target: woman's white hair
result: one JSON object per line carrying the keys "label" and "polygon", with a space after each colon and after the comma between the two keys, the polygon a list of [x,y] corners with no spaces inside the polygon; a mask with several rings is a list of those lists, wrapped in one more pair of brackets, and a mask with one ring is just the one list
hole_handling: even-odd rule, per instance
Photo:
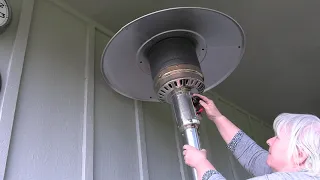
{"label": "woman's white hair", "polygon": [[316,116],[308,114],[299,114],[283,113],[279,115],[275,119],[273,127],[277,135],[283,127],[290,137],[289,150],[289,155],[288,153],[289,158],[293,158],[293,159],[298,165],[298,155],[301,151],[305,152],[308,157],[302,169],[303,170],[312,175],[320,175],[320,119]]}

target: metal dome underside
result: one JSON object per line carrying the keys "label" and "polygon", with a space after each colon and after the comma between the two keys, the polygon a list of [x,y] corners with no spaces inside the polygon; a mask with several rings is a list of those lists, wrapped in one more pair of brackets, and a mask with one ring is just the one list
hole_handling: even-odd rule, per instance
{"label": "metal dome underside", "polygon": [[112,38],[106,46],[102,56],[101,67],[105,80],[110,86],[114,90],[127,97],[138,100],[159,102],[158,95],[155,91],[148,61],[147,54],[148,50],[156,43],[164,38],[177,37],[184,37],[192,40],[195,44],[195,48],[204,78],[205,92],[216,86],[224,80],[233,72],[240,62],[244,53],[245,47],[245,36],[241,27],[236,21],[226,14],[211,9],[196,7],[178,7],[161,10],[151,13],[141,17],[129,23],[119,30]]}

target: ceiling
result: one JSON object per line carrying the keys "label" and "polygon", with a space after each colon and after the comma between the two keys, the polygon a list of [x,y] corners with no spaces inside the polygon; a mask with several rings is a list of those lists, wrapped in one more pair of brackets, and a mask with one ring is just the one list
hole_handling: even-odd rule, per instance
{"label": "ceiling", "polygon": [[163,0],[159,1],[141,0],[130,1],[126,0],[63,0],[69,5],[103,25],[114,32],[116,32],[124,25],[136,18],[147,13],[164,8],[179,6],[198,6],[210,8],[218,10],[228,14],[238,21],[245,31],[247,40],[246,51],[241,63],[235,71],[223,82],[213,89],[222,96],[271,124],[275,117],[281,112],[304,113],[312,113],[320,116],[320,37],[320,0],[284,0],[280,1],[274,0],[265,1],[249,0],[202,0],[198,1],[188,0]]}

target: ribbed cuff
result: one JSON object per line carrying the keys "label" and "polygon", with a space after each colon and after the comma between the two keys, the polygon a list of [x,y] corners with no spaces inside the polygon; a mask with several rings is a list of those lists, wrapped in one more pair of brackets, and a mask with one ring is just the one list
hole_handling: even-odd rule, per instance
{"label": "ribbed cuff", "polygon": [[234,152],[237,145],[240,141],[242,138],[244,134],[245,133],[241,130],[239,131],[238,131],[234,137],[233,137],[231,141],[227,146],[228,149],[232,152]]}
{"label": "ribbed cuff", "polygon": [[209,180],[209,177],[210,179],[213,175],[217,174],[221,174],[216,170],[209,170],[207,171],[206,171],[202,177],[202,180]]}

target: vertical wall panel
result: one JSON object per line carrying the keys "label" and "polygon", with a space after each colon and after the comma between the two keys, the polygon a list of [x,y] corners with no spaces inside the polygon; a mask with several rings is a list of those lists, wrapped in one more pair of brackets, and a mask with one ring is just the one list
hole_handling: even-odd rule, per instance
{"label": "vertical wall panel", "polygon": [[136,132],[137,140],[138,152],[139,164],[139,168],[140,180],[149,180],[148,164],[148,160],[147,152],[146,148],[145,125],[143,117],[143,113],[142,102],[137,100],[134,100],[135,110],[135,114]]}
{"label": "vertical wall panel", "polygon": [[[16,7],[21,5],[21,1],[10,2],[10,5],[12,5],[12,10],[13,14],[17,14],[19,18],[14,18],[12,22],[10,27],[1,35],[0,40],[0,71],[1,75],[0,112],[0,180],[4,179],[8,157],[13,125],[15,114],[21,79],[22,70],[25,58],[26,49],[30,27],[33,12],[34,0],[28,0],[28,2],[23,0],[22,6],[23,10],[20,14],[20,9]],[[13,46],[11,45],[13,38],[14,40]],[[18,27],[16,26],[18,22]]]}
{"label": "vertical wall panel", "polygon": [[135,122],[134,100],[127,98],[112,90],[105,82],[102,76],[100,68],[101,55],[105,46],[110,38],[99,31],[96,32],[95,71],[95,110],[94,114],[95,118],[94,125],[95,130],[94,151],[94,179],[97,180],[113,179],[124,180],[139,180],[139,165],[137,141]]}
{"label": "vertical wall panel", "polygon": [[3,96],[3,92],[4,86],[7,81],[6,80],[8,74],[7,73],[7,69],[9,65],[10,61],[10,57],[13,49],[15,39],[18,27],[19,20],[21,11],[22,1],[23,0],[12,0],[8,3],[10,3],[12,9],[13,15],[14,13],[15,18],[13,18],[11,23],[10,25],[4,33],[0,35],[0,70],[2,82],[2,86],[0,94],[0,103],[1,101]]}
{"label": "vertical wall panel", "polygon": [[95,31],[96,31],[95,27],[91,25],[87,25],[87,31],[86,42],[87,40],[86,49],[85,74],[84,99],[84,110],[83,129],[82,152],[82,180],[93,180],[93,158],[94,154],[93,150],[94,144],[93,146],[94,140],[94,61],[95,53],[94,49],[95,45]]}
{"label": "vertical wall panel", "polygon": [[180,168],[174,129],[177,126],[174,122],[170,106],[166,104],[158,103],[147,102],[143,102],[143,109],[144,115],[143,117],[145,122],[146,142],[148,160],[149,174],[151,180],[155,180],[172,179],[179,180],[181,179]]}
{"label": "vertical wall panel", "polygon": [[53,180],[60,179],[68,180],[81,178],[81,164],[82,130],[84,98],[84,68],[86,53],[86,27],[84,23],[78,19],[45,1],[36,1],[34,9],[34,16],[31,27],[19,95],[8,162],[7,166],[6,179],[10,180],[41,179]]}

